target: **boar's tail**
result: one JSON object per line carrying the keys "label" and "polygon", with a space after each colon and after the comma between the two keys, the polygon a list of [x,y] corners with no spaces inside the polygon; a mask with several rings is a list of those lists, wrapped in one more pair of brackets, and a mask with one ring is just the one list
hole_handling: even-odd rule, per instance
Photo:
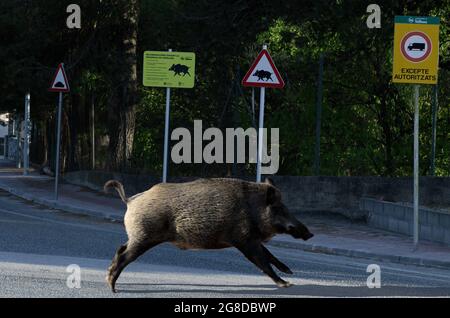
{"label": "boar's tail", "polygon": [[116,180],[110,180],[106,182],[104,186],[104,192],[107,193],[108,193],[109,188],[115,188],[122,200],[126,205],[128,202],[128,198],[126,197],[123,185],[118,181]]}

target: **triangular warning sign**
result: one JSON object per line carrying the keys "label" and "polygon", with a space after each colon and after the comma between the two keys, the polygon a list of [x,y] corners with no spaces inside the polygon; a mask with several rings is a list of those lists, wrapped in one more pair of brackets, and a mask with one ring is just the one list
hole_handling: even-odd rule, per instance
{"label": "triangular warning sign", "polygon": [[49,89],[49,91],[58,92],[69,92],[70,90],[63,64],[61,62],[58,67],[53,80]]}
{"label": "triangular warning sign", "polygon": [[269,53],[266,49],[263,49],[258,56],[244,77],[242,81],[242,86],[260,87],[283,88],[285,84],[278,71]]}

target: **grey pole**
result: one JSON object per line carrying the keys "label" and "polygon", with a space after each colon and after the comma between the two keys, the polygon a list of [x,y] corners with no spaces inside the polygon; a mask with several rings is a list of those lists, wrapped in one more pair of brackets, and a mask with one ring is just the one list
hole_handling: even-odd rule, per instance
{"label": "grey pole", "polygon": [[259,120],[258,141],[258,147],[257,168],[257,177],[256,182],[261,182],[261,168],[263,149],[263,144],[264,122],[264,115],[265,93],[265,87],[261,87],[260,90],[260,101]]}
{"label": "grey pole", "polygon": [[[162,182],[165,183],[167,182],[168,159],[168,150],[169,130],[170,108],[170,95],[171,91],[169,86],[166,89],[166,103],[165,124],[164,145],[163,171],[163,175]],[[172,48],[167,51],[172,52]]]}
{"label": "grey pole", "polygon": [[323,90],[323,73],[324,55],[325,54],[321,53],[319,61],[319,69],[317,87],[316,115],[316,135],[315,148],[314,171],[315,176],[320,174],[320,147],[321,125],[322,110]]}
{"label": "grey pole", "polygon": [[91,131],[92,131],[91,136],[91,140],[92,158],[92,170],[95,170],[95,120],[95,101],[94,96],[92,96],[91,105]]}
{"label": "grey pole", "polygon": [[438,102],[438,86],[436,83],[433,88],[433,94],[432,115],[432,142],[430,170],[431,177],[435,175],[435,165],[436,143],[436,136],[437,124]]}
{"label": "grey pole", "polygon": [[252,99],[251,103],[252,111],[252,118],[254,124],[256,120],[255,117],[255,90],[253,86],[252,89]]}
{"label": "grey pole", "polygon": [[18,116],[16,118],[16,124],[17,124],[16,128],[17,138],[18,150],[16,153],[16,158],[17,168],[20,169],[22,168],[23,147],[21,140],[21,135],[20,120]]}
{"label": "grey pole", "polygon": [[[257,167],[257,175],[256,182],[261,182],[261,168],[263,152],[263,144],[264,122],[264,118],[265,96],[265,87],[261,87],[260,90],[260,99],[259,120],[258,141],[258,146]],[[267,49],[267,45],[263,45],[263,49]]]}
{"label": "grey pole", "polygon": [[58,201],[58,184],[59,180],[60,160],[60,147],[61,131],[61,127],[62,105],[62,101],[63,93],[59,91],[58,117],[57,125],[57,129],[56,151],[55,174],[55,178],[54,199]]}
{"label": "grey pole", "polygon": [[29,153],[30,131],[30,93],[27,93],[25,97],[25,103],[24,124],[24,136],[23,157],[23,175],[28,175],[29,171]]}
{"label": "grey pole", "polygon": [[419,85],[414,85],[414,109],[415,107],[414,116],[414,191],[413,195],[414,207],[414,224],[413,228],[414,238],[414,247],[416,250],[418,246],[419,234]]}

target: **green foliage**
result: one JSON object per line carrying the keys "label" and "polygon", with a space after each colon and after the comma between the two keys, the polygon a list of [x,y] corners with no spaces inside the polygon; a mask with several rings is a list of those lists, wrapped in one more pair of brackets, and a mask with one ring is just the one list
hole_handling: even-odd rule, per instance
{"label": "green foliage", "polygon": [[[409,1],[405,2],[379,1],[382,12],[381,29],[367,29],[366,22],[368,1],[243,1],[141,0],[138,39],[138,81],[140,85],[131,171],[161,174],[162,161],[165,103],[165,89],[142,88],[142,55],[145,50],[195,51],[197,58],[196,87],[190,90],[172,90],[171,107],[171,128],[182,127],[193,129],[193,120],[202,119],[205,127],[249,127],[253,125],[250,103],[251,90],[240,87],[241,79],[263,44],[267,45],[286,83],[284,90],[268,89],[266,95],[266,126],[280,128],[280,174],[313,175],[314,159],[317,81],[320,54],[325,55],[321,150],[321,175],[379,175],[406,176],[412,173],[412,141],[413,121],[412,90],[410,85],[394,85],[391,80],[394,15],[433,15],[441,17],[440,38],[439,109],[437,119],[436,175],[450,175],[450,1]],[[79,1],[82,11],[82,29],[78,31],[65,28],[65,8],[71,1],[30,1],[9,0],[0,2],[1,85],[0,106],[2,110],[21,110],[25,90],[32,91],[33,109],[32,116],[37,121],[48,120],[54,111],[54,96],[46,92],[51,73],[59,62],[66,61],[73,91],[68,102],[72,106],[72,118],[81,117],[74,122],[83,144],[89,139],[85,117],[91,96],[95,96],[97,116],[96,133],[101,136],[107,132],[107,117],[117,115],[108,111],[111,94],[122,71],[118,38],[123,29],[121,20],[128,6],[123,1]],[[431,143],[432,86],[422,86],[420,105],[421,173],[429,174]],[[205,171],[204,165],[171,165],[171,174],[199,175]],[[226,174],[226,167],[215,167],[209,170],[210,175]],[[254,174],[254,165],[246,165],[240,172]],[[89,148],[85,145],[79,158],[85,158]],[[99,157],[100,166],[107,158]]]}

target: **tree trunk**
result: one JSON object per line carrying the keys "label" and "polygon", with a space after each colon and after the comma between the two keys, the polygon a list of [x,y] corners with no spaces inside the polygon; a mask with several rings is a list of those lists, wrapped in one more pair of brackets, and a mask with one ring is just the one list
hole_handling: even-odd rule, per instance
{"label": "tree trunk", "polygon": [[393,138],[390,118],[391,114],[388,110],[387,100],[382,97],[380,105],[379,122],[382,128],[382,133],[384,142],[385,164],[384,163],[385,171],[385,175],[389,176],[393,176],[394,172],[394,166],[392,150],[393,148]]}
{"label": "tree trunk", "polygon": [[47,120],[43,120],[41,123],[42,140],[43,152],[43,156],[42,160],[41,167],[47,166],[48,164],[49,150],[47,132],[48,127],[47,122]]}
{"label": "tree trunk", "polygon": [[67,124],[69,125],[68,130],[70,132],[69,137],[67,140],[68,144],[67,151],[68,151],[67,166],[68,171],[79,170],[78,154],[79,155],[78,151],[79,147],[78,140],[78,130],[81,124],[80,119],[80,114],[83,114],[82,107],[83,107],[82,98],[80,95],[75,93],[76,94],[71,94],[71,103],[70,107],[71,108],[67,107],[67,112],[68,120]]}
{"label": "tree trunk", "polygon": [[124,5],[124,11],[121,20],[121,36],[117,61],[124,63],[118,66],[120,70],[113,79],[113,84],[109,102],[108,115],[108,126],[110,141],[108,152],[108,166],[109,170],[123,170],[129,167],[133,148],[133,144],[135,129],[135,124],[137,97],[137,71],[136,67],[137,59],[137,37],[139,6],[139,0],[133,0]]}

